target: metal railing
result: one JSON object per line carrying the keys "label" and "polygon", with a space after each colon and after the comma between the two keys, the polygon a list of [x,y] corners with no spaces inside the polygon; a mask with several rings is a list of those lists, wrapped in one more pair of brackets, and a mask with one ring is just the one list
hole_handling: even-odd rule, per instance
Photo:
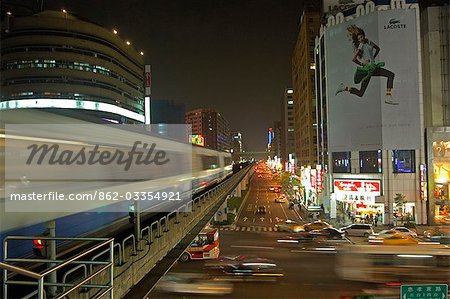
{"label": "metal railing", "polygon": [[[114,254],[113,250],[114,244],[112,238],[75,238],[32,236],[7,236],[3,242],[4,262],[0,262],[0,268],[3,269],[3,297],[8,299],[8,287],[11,285],[36,285],[38,289],[24,296],[24,298],[32,298],[44,299],[46,292],[45,287],[58,287],[62,288],[62,292],[57,293],[54,298],[63,298],[77,289],[81,287],[89,289],[102,289],[99,295],[103,296],[109,293],[109,298],[113,299],[114,260]],[[64,260],[44,258],[13,258],[8,256],[8,245],[14,241],[34,240],[39,239],[45,241],[60,241],[93,242],[97,243],[82,252]],[[87,265],[99,265],[103,266],[95,272],[85,276],[79,283],[66,283],[65,280],[70,273],[79,267],[83,267],[87,270]],[[49,275],[70,265],[79,265],[66,273],[62,282],[50,282],[46,279]],[[46,263],[54,266],[47,267],[43,272],[37,273],[18,266],[21,263]],[[101,250],[106,247],[109,252],[109,257],[106,261],[83,260],[82,258],[92,254],[99,250]],[[104,284],[93,284],[87,283],[98,275],[109,270],[108,282]],[[34,281],[20,280],[15,280],[9,279],[9,272],[18,274],[35,279]]]}

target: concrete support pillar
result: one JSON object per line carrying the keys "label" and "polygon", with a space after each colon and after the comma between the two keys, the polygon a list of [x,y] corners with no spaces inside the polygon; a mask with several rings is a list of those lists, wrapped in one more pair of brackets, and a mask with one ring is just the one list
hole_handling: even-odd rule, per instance
{"label": "concrete support pillar", "polygon": [[239,186],[240,185],[241,190],[246,190],[247,188],[247,186],[245,178],[240,182]]}
{"label": "concrete support pillar", "polygon": [[236,191],[235,193],[237,197],[241,197],[242,195],[241,183],[239,183],[235,190]]}

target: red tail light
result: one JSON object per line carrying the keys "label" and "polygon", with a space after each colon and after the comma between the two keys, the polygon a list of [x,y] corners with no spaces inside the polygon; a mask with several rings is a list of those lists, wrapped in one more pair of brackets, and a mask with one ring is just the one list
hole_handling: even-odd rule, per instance
{"label": "red tail light", "polygon": [[34,240],[33,241],[33,242],[35,246],[35,248],[40,249],[44,248],[45,244],[44,246],[44,241],[40,239],[36,239]]}

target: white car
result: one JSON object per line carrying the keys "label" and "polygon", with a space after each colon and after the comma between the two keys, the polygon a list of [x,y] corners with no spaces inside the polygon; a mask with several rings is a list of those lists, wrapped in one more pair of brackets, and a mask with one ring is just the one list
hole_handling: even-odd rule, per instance
{"label": "white car", "polygon": [[391,235],[393,235],[397,233],[397,232],[391,229],[392,230],[383,230],[378,233],[374,233],[369,236],[369,240],[375,240],[382,239]]}
{"label": "white car", "polygon": [[231,294],[233,290],[233,286],[230,282],[217,281],[213,280],[209,277],[205,275],[188,273],[168,273],[162,277],[156,286],[156,289],[161,292],[185,294],[199,294],[222,295]]}
{"label": "white car", "polygon": [[405,227],[396,227],[392,229],[390,229],[396,232],[400,233],[404,235],[408,235],[412,237],[416,237],[418,236],[416,232],[412,230]]}

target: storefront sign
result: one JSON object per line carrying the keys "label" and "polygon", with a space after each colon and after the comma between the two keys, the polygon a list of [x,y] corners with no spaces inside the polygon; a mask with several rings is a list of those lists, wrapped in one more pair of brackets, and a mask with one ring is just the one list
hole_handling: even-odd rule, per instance
{"label": "storefront sign", "polygon": [[312,191],[315,192],[316,190],[316,169],[311,169],[310,176],[310,182]]}
{"label": "storefront sign", "polygon": [[205,145],[204,141],[204,137],[202,135],[198,135],[194,134],[195,135],[190,135],[191,139],[191,143],[196,145],[203,146]]}
{"label": "storefront sign", "polygon": [[323,172],[322,167],[321,165],[317,165],[316,168],[316,187],[317,193],[321,193],[323,190]]}
{"label": "storefront sign", "polygon": [[337,193],[356,194],[354,195],[362,194],[366,194],[374,196],[380,195],[380,180],[347,180],[335,179],[334,182],[334,192]]}
{"label": "storefront sign", "polygon": [[420,197],[422,200],[426,199],[426,166],[422,164],[420,166]]}

